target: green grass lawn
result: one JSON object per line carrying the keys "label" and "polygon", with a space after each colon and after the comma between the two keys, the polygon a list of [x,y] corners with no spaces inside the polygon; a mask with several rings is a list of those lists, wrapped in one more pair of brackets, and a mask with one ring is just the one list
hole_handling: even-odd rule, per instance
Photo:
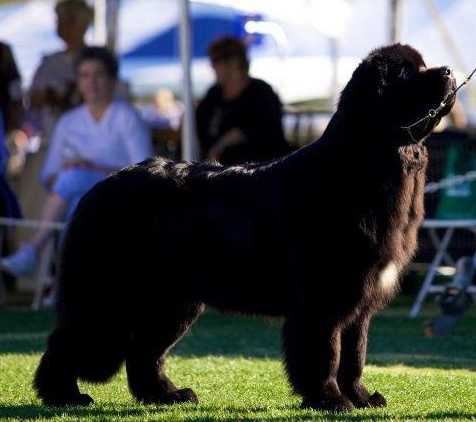
{"label": "green grass lawn", "polygon": [[190,333],[177,347],[168,361],[168,372],[179,387],[192,387],[199,396],[200,405],[148,406],[136,404],[128,393],[124,370],[108,384],[102,385],[81,384],[81,389],[97,400],[90,408],[45,408],[36,398],[31,387],[31,380],[53,321],[52,313],[9,310],[0,311],[0,420],[133,420],[235,421],[242,420],[276,421],[281,420],[386,420],[476,420],[476,345],[474,338],[476,327],[476,314],[473,310],[461,323],[450,337],[442,338],[425,338],[422,334],[422,326],[426,316],[411,320],[406,317],[407,308],[396,305],[376,318],[371,329],[368,362],[365,372],[365,381],[370,391],[378,390],[385,395],[389,403],[386,409],[356,410],[349,414],[336,414],[299,409],[300,399],[292,394],[286,381],[280,360],[279,322],[225,315],[209,312],[203,316]]}

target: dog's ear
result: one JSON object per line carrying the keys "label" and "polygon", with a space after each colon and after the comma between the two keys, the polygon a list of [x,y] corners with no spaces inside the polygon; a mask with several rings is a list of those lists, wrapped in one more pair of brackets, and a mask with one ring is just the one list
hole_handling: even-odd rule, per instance
{"label": "dog's ear", "polygon": [[366,59],[356,68],[350,80],[342,92],[339,103],[339,107],[343,111],[352,106],[354,114],[356,104],[364,104],[379,107],[384,92],[387,85],[388,66],[386,62],[379,57],[374,56]]}
{"label": "dog's ear", "polygon": [[389,69],[388,62],[381,57],[375,56],[362,62],[360,66],[356,70],[356,76],[367,89],[378,97],[382,96],[387,85]]}

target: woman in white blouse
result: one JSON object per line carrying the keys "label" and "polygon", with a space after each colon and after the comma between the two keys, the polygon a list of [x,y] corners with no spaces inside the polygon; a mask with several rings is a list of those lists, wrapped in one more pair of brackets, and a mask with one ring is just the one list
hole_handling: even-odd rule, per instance
{"label": "woman in white blouse", "polygon": [[[55,127],[45,163],[40,178],[50,192],[43,207],[41,221],[48,222],[62,220],[73,211],[82,195],[110,173],[128,165],[139,162],[153,155],[149,131],[134,108],[124,101],[114,99],[114,90],[118,72],[118,64],[116,58],[104,47],[86,47],[79,55],[76,67],[78,88],[84,103],[62,116]],[[50,230],[45,227],[38,230],[30,241],[13,254],[0,260],[0,267],[18,277],[30,275],[36,268],[38,260],[38,252],[50,235]]]}

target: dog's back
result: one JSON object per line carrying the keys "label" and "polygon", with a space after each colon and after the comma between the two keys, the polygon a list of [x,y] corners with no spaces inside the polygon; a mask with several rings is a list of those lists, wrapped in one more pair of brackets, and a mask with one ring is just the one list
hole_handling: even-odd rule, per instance
{"label": "dog's back", "polygon": [[[177,163],[161,159],[154,159],[137,166],[128,168],[99,184],[83,198],[70,224],[65,240],[60,271],[60,301],[67,305],[83,301],[90,303],[95,301],[98,308],[107,308],[110,304],[149,292],[148,297],[155,301],[158,295],[171,296],[185,295],[219,308],[259,314],[284,314],[287,295],[283,294],[285,246],[279,224],[280,198],[273,183],[279,183],[267,166],[251,165],[226,168],[219,165],[206,163]],[[97,294],[85,297],[85,284]],[[85,268],[96,268],[94,274]],[[274,295],[274,300],[269,300],[269,295]]]}

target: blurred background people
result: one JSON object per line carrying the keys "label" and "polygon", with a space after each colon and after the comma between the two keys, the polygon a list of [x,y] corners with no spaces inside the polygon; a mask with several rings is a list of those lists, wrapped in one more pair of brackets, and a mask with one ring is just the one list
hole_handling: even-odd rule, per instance
{"label": "blurred background people", "polygon": [[249,72],[249,63],[245,44],[238,39],[231,37],[223,37],[212,43],[208,49],[208,53],[216,78],[216,82],[209,90],[198,106],[196,113],[197,130],[202,152],[202,158],[217,160],[225,164],[266,161],[284,155],[288,150],[288,145],[285,139],[282,123],[283,114],[281,101],[270,85],[261,80],[250,77]]}
{"label": "blurred background people", "polygon": [[180,126],[184,108],[183,104],[176,98],[172,90],[165,88],[161,88],[155,94],[153,103],[146,107],[143,107],[142,112],[143,117],[152,128],[157,129],[171,129],[178,130]]}
{"label": "blurred background people", "polygon": [[57,25],[56,29],[58,36],[65,42],[65,49],[60,51],[44,56],[33,77],[28,97],[30,122],[40,136],[35,138],[41,140],[35,151],[27,154],[25,164],[16,182],[16,189],[26,218],[37,219],[41,216],[41,205],[44,201],[47,193],[37,180],[38,175],[45,158],[48,143],[57,120],[62,113],[80,103],[80,96],[76,89],[74,63],[80,50],[85,46],[84,36],[93,19],[93,10],[85,0],[58,0],[55,9]]}
{"label": "blurred background people", "polygon": [[39,124],[44,138],[48,141],[49,137],[59,115],[66,110],[78,104],[80,99],[76,89],[74,63],[79,52],[85,45],[84,36],[93,19],[93,9],[83,0],[59,0],[56,5],[55,9],[57,20],[57,34],[65,42],[65,49],[45,56],[34,74],[29,96],[31,108],[39,113]]}
{"label": "blurred background people", "polygon": [[21,88],[21,77],[10,47],[7,43],[0,42],[0,112],[2,116],[4,132],[8,133],[21,127],[23,116],[22,89]]}
{"label": "blurred background people", "polygon": [[[41,211],[41,221],[47,223],[62,220],[73,211],[82,195],[109,174],[125,166],[144,160],[153,154],[149,132],[136,110],[127,102],[113,98],[118,74],[118,65],[116,57],[104,47],[86,47],[80,52],[76,66],[76,82],[84,103],[64,114],[56,124],[48,150],[48,154],[41,173],[41,179],[48,192],[47,197]],[[36,270],[40,248],[45,244],[50,234],[50,229],[45,226],[39,228],[32,238],[14,254],[1,260],[0,267],[9,273],[19,277],[31,275]]]}
{"label": "blurred background people", "polygon": [[12,158],[10,152],[14,154],[21,149],[27,140],[26,136],[22,129],[23,128],[24,116],[23,97],[21,76],[10,46],[6,43],[0,42],[0,110],[2,122],[2,134],[3,132],[1,166],[3,174],[9,165]]}
{"label": "blurred background people", "polygon": [[[21,218],[21,213],[19,205],[15,195],[7,182],[6,169],[9,156],[8,150],[6,144],[6,132],[4,126],[3,116],[0,115],[0,217],[17,218]],[[2,252],[4,252],[6,248],[2,248]]]}
{"label": "blurred background people", "polygon": [[[16,196],[13,192],[7,180],[7,167],[10,156],[7,142],[9,135],[13,139],[18,138],[22,132],[20,130],[23,118],[23,109],[21,83],[21,78],[13,55],[10,46],[0,41],[0,217],[17,218],[21,218],[22,214]],[[2,237],[1,249],[2,255],[9,254],[14,247],[14,231],[9,227]],[[3,281],[8,290],[11,290],[15,285],[13,277],[3,277]]]}

